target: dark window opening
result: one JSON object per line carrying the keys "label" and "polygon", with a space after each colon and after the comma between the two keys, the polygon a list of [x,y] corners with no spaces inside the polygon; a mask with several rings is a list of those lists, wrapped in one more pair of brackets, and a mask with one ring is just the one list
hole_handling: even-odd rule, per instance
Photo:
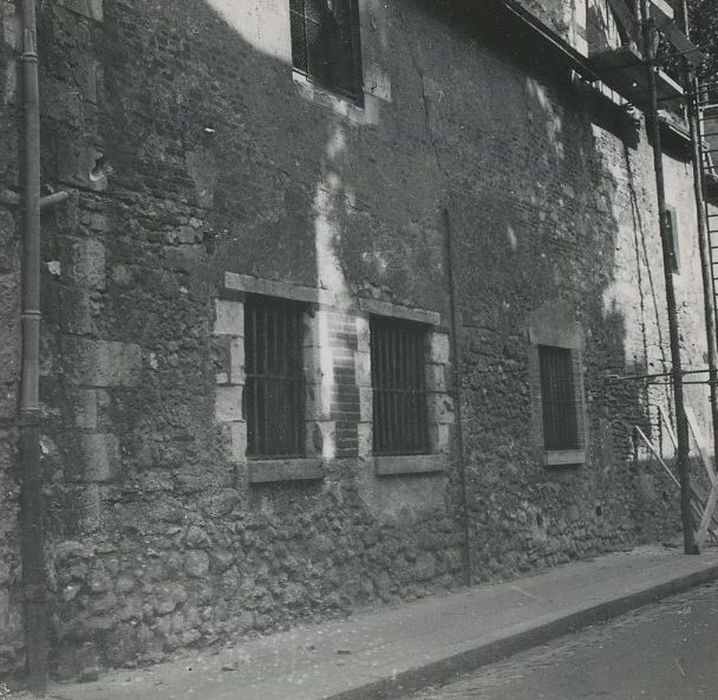
{"label": "dark window opening", "polygon": [[548,450],[579,449],[579,440],[572,351],[571,349],[538,345],[543,421],[544,447]]}
{"label": "dark window opening", "polygon": [[301,457],[305,454],[304,404],[303,317],[305,309],[302,304],[248,295],[245,305],[245,358],[246,380],[244,392],[244,414],[247,425],[247,456],[253,458],[278,458]]}
{"label": "dark window opening", "polygon": [[665,230],[669,245],[669,256],[671,271],[678,274],[680,270],[680,256],[679,241],[676,210],[669,206],[663,213]]}
{"label": "dark window opening", "polygon": [[425,378],[426,364],[426,328],[419,324],[380,317],[371,317],[370,332],[373,402],[373,450],[376,455],[425,454],[429,452],[426,385]]}
{"label": "dark window opening", "polygon": [[361,67],[358,6],[356,0],[290,0],[290,18],[293,67],[313,81],[323,86],[356,99],[361,96]]}

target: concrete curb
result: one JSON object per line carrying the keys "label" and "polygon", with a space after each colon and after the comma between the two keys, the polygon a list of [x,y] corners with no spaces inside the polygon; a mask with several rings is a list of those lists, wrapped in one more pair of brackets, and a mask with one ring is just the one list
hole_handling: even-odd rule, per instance
{"label": "concrete curb", "polygon": [[605,621],[645,605],[718,579],[718,564],[713,564],[702,570],[679,576],[669,581],[592,605],[580,610],[543,621],[528,629],[513,633],[509,630],[501,638],[477,643],[476,647],[395,674],[340,693],[325,696],[324,700],[392,700],[420,690],[430,685],[442,685],[461,674],[471,672],[484,665],[489,664],[547,642],[590,625]]}

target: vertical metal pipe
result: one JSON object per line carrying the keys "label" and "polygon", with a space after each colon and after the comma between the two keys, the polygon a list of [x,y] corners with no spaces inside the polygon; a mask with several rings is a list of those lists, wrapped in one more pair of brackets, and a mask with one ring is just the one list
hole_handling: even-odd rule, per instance
{"label": "vertical metal pipe", "polygon": [[460,484],[463,512],[464,552],[466,583],[469,587],[473,582],[473,559],[471,547],[470,526],[470,521],[467,490],[462,417],[461,373],[459,363],[461,355],[459,345],[456,290],[454,274],[454,264],[453,239],[449,212],[446,206],[443,211],[445,234],[445,250],[447,283],[449,295],[450,317],[450,352],[452,371],[452,379],[455,408],[455,443],[456,457],[459,469]]}
{"label": "vertical metal pipe", "polygon": [[654,28],[648,9],[648,0],[641,0],[641,10],[643,51],[649,83],[650,103],[647,119],[652,141],[664,271],[672,369],[672,374],[677,427],[677,466],[681,487],[680,502],[685,554],[697,554],[691,504],[691,498],[688,466],[688,428],[684,408],[684,397],[679,334],[672,266],[671,242],[666,224],[666,213],[665,188],[656,85],[656,66],[652,40]]}
{"label": "vertical metal pipe", "polygon": [[45,580],[42,474],[40,460],[39,346],[40,326],[40,125],[35,0],[21,0],[22,34],[23,156],[21,171],[23,220],[22,303],[21,317],[22,347],[21,391],[19,413],[21,468],[21,541],[28,683],[30,690],[37,696],[44,696],[47,685],[47,596]]}

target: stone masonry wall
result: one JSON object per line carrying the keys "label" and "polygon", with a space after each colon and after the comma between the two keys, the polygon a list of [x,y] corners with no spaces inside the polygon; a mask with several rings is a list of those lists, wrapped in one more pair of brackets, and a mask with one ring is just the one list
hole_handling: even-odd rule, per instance
{"label": "stone masonry wall", "polygon": [[[341,99],[292,74],[288,12],[285,1],[161,0],[59,0],[39,2],[44,187],[69,191],[69,204],[43,216],[43,453],[46,472],[55,673],[67,677],[93,665],[128,666],[159,661],[183,647],[210,646],[247,634],[457,587],[463,583],[463,508],[454,439],[445,236],[453,236],[460,331],[460,371],[473,578],[494,579],[667,536],[676,530],[676,494],[663,474],[632,441],[632,424],[642,425],[670,458],[671,450],[659,429],[658,407],[672,411],[666,388],[608,381],[607,375],[667,369],[667,337],[651,155],[644,128],[527,44],[513,46],[468,9],[438,9],[431,3],[360,1],[364,107]],[[276,479],[246,457],[242,306],[245,294],[264,291],[308,303],[305,353],[311,396],[309,465],[274,465]],[[371,453],[371,377],[367,319],[375,312],[426,322],[432,454],[380,468]],[[529,327],[560,310],[581,328],[588,439],[585,465],[551,470],[538,463],[531,419]],[[0,523],[0,618],[13,619],[0,650],[2,668],[18,667],[21,641],[18,605],[10,602],[17,569],[13,418],[18,342],[15,212],[0,205],[0,318],[3,322],[0,394],[0,479],[7,480]],[[702,310],[689,167],[671,152],[666,159],[670,203],[678,209],[682,257],[678,288],[686,365],[703,365]],[[1,188],[16,190],[14,147],[2,150]],[[0,138],[12,141],[17,97],[8,91]],[[12,4],[4,1],[5,57],[14,60]],[[691,400],[701,417],[705,395],[697,390]]]}

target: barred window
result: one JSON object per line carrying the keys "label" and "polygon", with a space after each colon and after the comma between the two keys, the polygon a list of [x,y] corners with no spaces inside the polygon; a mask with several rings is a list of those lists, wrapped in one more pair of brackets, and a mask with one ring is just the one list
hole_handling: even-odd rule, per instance
{"label": "barred window", "polygon": [[332,90],[356,98],[361,95],[361,64],[359,34],[359,21],[357,0],[290,0],[290,18],[293,67],[313,81]]}
{"label": "barred window", "polygon": [[567,348],[539,345],[538,347],[544,444],[546,450],[563,450],[578,449],[580,445],[577,415],[577,404],[574,377],[572,351]]}
{"label": "barred window", "polygon": [[373,400],[373,450],[376,455],[424,454],[429,452],[427,417],[427,400],[425,379],[427,330],[424,325],[383,317],[370,317],[370,335]]}
{"label": "barred window", "polygon": [[303,304],[248,294],[245,304],[245,362],[246,374],[244,396],[244,413],[247,425],[247,456],[251,458],[284,458],[305,456],[304,407],[303,316],[305,309]]}

